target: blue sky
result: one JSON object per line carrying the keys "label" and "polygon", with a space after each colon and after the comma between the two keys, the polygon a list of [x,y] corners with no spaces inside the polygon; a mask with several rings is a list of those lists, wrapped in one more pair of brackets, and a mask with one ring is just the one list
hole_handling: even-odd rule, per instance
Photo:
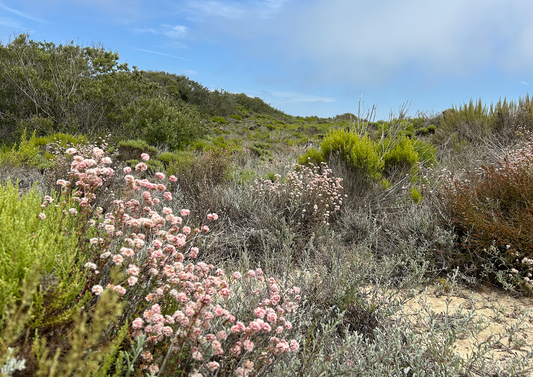
{"label": "blue sky", "polygon": [[415,116],[418,111],[435,114],[449,107],[480,98],[488,104],[504,97],[513,100],[526,95],[533,82],[533,1],[526,0],[231,0],[0,0],[0,39],[5,45],[13,35],[27,31],[32,39],[62,43],[72,40],[84,45],[100,43],[107,49],[119,52],[121,61],[145,70],[156,70],[185,75],[207,87],[260,97],[273,106],[291,115],[328,117],[348,112],[357,113],[362,100],[362,116],[375,104],[377,110],[376,119],[388,119],[390,113],[397,113],[402,104],[409,103],[409,115]]}

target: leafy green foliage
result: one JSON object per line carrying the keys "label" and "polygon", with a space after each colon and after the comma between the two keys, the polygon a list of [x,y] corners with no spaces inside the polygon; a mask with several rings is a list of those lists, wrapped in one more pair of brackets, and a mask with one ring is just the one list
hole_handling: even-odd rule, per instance
{"label": "leafy green foliage", "polygon": [[9,149],[4,146],[0,151],[0,165],[4,165],[16,167],[25,166],[32,166],[37,165],[38,161],[37,157],[39,153],[39,148],[36,142],[35,131],[29,140],[26,137],[26,132],[24,131],[18,144],[14,144],[12,148]]}
{"label": "leafy green foliage", "polygon": [[404,135],[402,135],[395,139],[388,137],[378,142],[377,146],[378,154],[382,156],[383,166],[385,172],[390,172],[394,170],[399,170],[405,172],[410,171],[415,166],[419,159],[419,157],[410,138]]}
{"label": "leafy green foliage", "polygon": [[[78,258],[78,241],[75,232],[65,232],[65,228],[72,228],[72,224],[68,217],[63,214],[61,207],[49,206],[44,210],[40,209],[41,197],[34,188],[21,196],[16,185],[9,182],[5,185],[0,186],[0,318],[4,313],[5,306],[15,303],[20,299],[20,287],[26,280],[30,271],[37,261],[40,269],[35,273],[40,276],[41,291],[42,311],[35,313],[34,321],[38,322],[45,319],[45,312],[50,309],[48,300],[54,297],[53,307],[59,308],[63,305],[70,304],[84,282]],[[42,220],[39,216],[40,210],[47,218]],[[49,316],[45,321],[52,321]]]}
{"label": "leafy green foliage", "polygon": [[311,161],[315,163],[319,161],[323,162],[328,161],[332,156],[339,157],[342,161],[346,161],[349,167],[356,170],[364,173],[364,175],[370,178],[378,178],[385,163],[380,158],[372,141],[368,135],[361,136],[355,133],[341,129],[332,131],[325,137],[320,146],[320,151],[312,149],[302,156],[299,161]]}
{"label": "leafy green foliage", "polygon": [[214,116],[212,119],[212,121],[220,124],[228,124],[228,122],[222,117],[218,116]]}

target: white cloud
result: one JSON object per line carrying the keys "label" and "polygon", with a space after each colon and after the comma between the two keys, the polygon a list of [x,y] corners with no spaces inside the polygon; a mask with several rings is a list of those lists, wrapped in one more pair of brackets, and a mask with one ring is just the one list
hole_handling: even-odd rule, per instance
{"label": "white cloud", "polygon": [[173,39],[177,39],[182,38],[186,36],[188,32],[188,28],[186,26],[178,25],[174,26],[166,25],[162,25],[163,29],[162,34],[163,34],[168,37]]}
{"label": "white cloud", "polygon": [[0,3],[0,9],[3,9],[19,17],[20,17],[34,21],[43,23],[44,21],[27,13],[22,12],[8,7],[4,4],[2,3]]}
{"label": "white cloud", "polygon": [[313,0],[304,6],[292,7],[292,12],[281,15],[272,29],[278,30],[279,52],[287,60],[286,67],[301,78],[318,82],[330,82],[364,85],[387,84],[400,72],[409,71],[411,75],[424,80],[445,76],[466,77],[474,75],[479,71],[495,65],[502,70],[524,71],[533,65],[533,28],[528,15],[533,14],[533,2],[522,0],[513,1],[489,0],[450,0],[437,2],[424,0],[377,0],[370,2],[363,0]]}

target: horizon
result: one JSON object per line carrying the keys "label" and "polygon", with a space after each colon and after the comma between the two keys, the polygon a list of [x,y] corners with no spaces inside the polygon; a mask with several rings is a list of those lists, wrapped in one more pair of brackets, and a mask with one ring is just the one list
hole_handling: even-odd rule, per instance
{"label": "horizon", "polygon": [[415,116],[420,112],[429,115],[436,115],[446,109],[480,99],[487,105],[504,98],[513,102],[528,94],[529,82],[533,83],[533,52],[528,48],[533,40],[533,26],[529,24],[527,15],[533,11],[533,4],[522,0],[503,2],[492,0],[451,1],[432,5],[422,0],[397,1],[384,0],[368,4],[360,0],[282,0],[240,1],[220,0],[146,1],[136,0],[82,1],[72,4],[66,1],[0,0],[0,42],[5,45],[13,35],[28,33],[31,39],[59,44],[73,41],[81,45],[102,44],[105,49],[118,52],[121,61],[144,70],[162,71],[186,76],[208,88],[257,97],[289,115],[329,117],[349,113],[365,117],[375,104],[375,120],[387,119],[402,107],[409,107],[408,116]]}

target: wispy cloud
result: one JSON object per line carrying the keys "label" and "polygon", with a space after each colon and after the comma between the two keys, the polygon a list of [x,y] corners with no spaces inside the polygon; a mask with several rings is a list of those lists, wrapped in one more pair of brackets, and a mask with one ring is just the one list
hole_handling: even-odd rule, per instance
{"label": "wispy cloud", "polygon": [[10,28],[16,29],[20,29],[24,27],[18,22],[8,18],[0,18],[0,25],[3,26]]}
{"label": "wispy cloud", "polygon": [[269,94],[276,98],[276,100],[281,102],[288,103],[330,103],[335,101],[335,99],[331,97],[325,97],[305,94],[293,92],[271,91],[264,91],[264,93]]}
{"label": "wispy cloud", "polygon": [[162,34],[163,34],[168,37],[173,39],[177,39],[182,38],[186,36],[188,32],[188,28],[186,26],[180,25],[171,26],[169,25],[162,25],[163,29]]}
{"label": "wispy cloud", "polygon": [[231,20],[248,19],[258,19],[256,18],[267,19],[280,12],[284,4],[289,0],[272,0],[250,1],[231,1],[209,0],[189,0],[187,7],[189,11],[192,11],[195,15],[200,17],[209,16],[219,17]]}
{"label": "wispy cloud", "polygon": [[153,28],[133,28],[129,30],[133,31],[131,32],[142,34],[148,33],[155,34],[160,34],[160,32]]}
{"label": "wispy cloud", "polygon": [[46,22],[43,20],[26,13],[16,10],[6,6],[5,4],[1,3],[0,4],[0,9],[3,9],[19,17],[38,22],[42,23]]}
{"label": "wispy cloud", "polygon": [[147,52],[149,53],[156,54],[164,56],[166,56],[182,60],[189,61],[193,61],[193,60],[181,57],[168,54],[158,52],[144,49],[137,48],[136,50],[139,51]]}
{"label": "wispy cloud", "polygon": [[242,4],[235,2],[227,2],[212,0],[205,1],[201,0],[192,0],[194,1],[189,1],[188,6],[191,10],[199,11],[201,15],[216,16],[234,20],[238,19],[244,16],[246,12]]}
{"label": "wispy cloud", "polygon": [[525,81],[520,81],[520,83],[524,85],[529,86],[529,83]]}

